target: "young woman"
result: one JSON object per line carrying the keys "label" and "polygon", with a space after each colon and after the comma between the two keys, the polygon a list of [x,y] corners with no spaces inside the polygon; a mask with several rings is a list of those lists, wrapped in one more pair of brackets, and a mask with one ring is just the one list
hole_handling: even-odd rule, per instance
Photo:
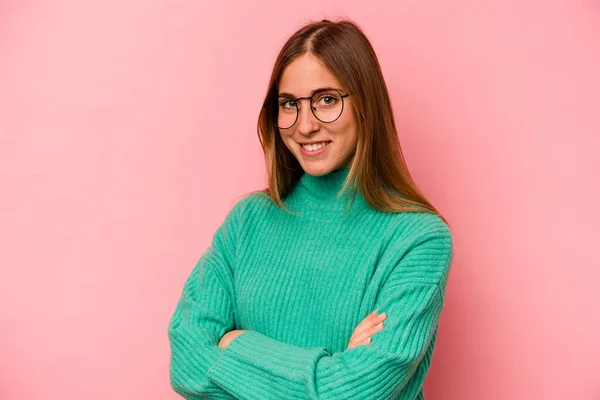
{"label": "young woman", "polygon": [[171,351],[170,376],[173,389],[186,398],[303,399],[423,399],[423,385],[433,354],[452,256],[452,234],[446,222],[419,191],[410,176],[401,151],[387,89],[374,50],[361,30],[353,22],[324,20],[303,27],[286,41],[275,63],[265,100],[258,121],[258,134],[263,148],[268,172],[268,188],[245,196],[234,205],[188,278],[168,328]]}

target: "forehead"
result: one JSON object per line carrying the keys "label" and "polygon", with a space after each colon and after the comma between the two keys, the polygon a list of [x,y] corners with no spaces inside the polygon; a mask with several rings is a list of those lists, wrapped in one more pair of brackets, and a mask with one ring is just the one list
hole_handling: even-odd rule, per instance
{"label": "forehead", "polygon": [[335,77],[316,56],[309,53],[297,58],[284,69],[279,84],[279,93],[286,92],[298,97],[307,96],[314,90],[326,87],[340,88],[341,86],[339,82]]}

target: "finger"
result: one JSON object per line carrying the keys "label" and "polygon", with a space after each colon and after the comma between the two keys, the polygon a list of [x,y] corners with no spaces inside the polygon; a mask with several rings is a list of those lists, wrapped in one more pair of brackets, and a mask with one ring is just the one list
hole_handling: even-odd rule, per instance
{"label": "finger", "polygon": [[359,342],[358,345],[370,345],[371,343],[371,338],[369,337]]}
{"label": "finger", "polygon": [[363,330],[372,325],[372,321],[371,323],[373,317],[376,317],[378,309],[376,309],[366,316],[356,327],[354,331],[355,333],[363,331]]}
{"label": "finger", "polygon": [[381,322],[377,324],[368,328],[361,332],[355,335],[353,335],[353,338],[357,343],[369,338],[384,328],[383,322]]}
{"label": "finger", "polygon": [[369,345],[371,344],[371,340],[372,339],[368,338],[362,341],[353,343],[353,344],[348,346],[348,348],[351,348],[356,347],[362,345]]}
{"label": "finger", "polygon": [[363,344],[370,344],[371,342],[371,338],[369,337],[367,337],[360,340],[354,339],[351,340],[348,346],[348,348],[351,348],[356,347]]}
{"label": "finger", "polygon": [[383,321],[387,318],[387,314],[384,312],[376,315],[372,313],[367,316],[354,330],[354,334],[359,334]]}
{"label": "finger", "polygon": [[348,345],[347,349],[350,349],[356,347],[360,345],[365,345],[370,344],[370,338],[368,338],[364,340],[360,342],[359,342],[355,340],[351,340],[349,344]]}
{"label": "finger", "polygon": [[347,349],[349,349],[357,346],[357,343],[356,342],[352,337],[347,347]]}

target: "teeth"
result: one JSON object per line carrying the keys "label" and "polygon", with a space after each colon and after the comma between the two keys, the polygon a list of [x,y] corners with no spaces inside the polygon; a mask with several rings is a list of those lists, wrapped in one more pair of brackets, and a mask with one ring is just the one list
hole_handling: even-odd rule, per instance
{"label": "teeth", "polygon": [[321,142],[323,143],[312,144],[306,145],[302,145],[306,150],[311,151],[315,151],[320,149],[326,145],[326,142]]}

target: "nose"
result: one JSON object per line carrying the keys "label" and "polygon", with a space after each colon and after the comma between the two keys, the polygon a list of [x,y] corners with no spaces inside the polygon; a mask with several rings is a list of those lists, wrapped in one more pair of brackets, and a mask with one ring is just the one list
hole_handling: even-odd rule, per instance
{"label": "nose", "polygon": [[309,135],[316,130],[318,130],[319,126],[320,126],[316,118],[310,108],[311,106],[310,99],[305,99],[306,102],[303,107],[302,103],[299,103],[298,117],[297,124],[297,128],[300,133],[304,135]]}

